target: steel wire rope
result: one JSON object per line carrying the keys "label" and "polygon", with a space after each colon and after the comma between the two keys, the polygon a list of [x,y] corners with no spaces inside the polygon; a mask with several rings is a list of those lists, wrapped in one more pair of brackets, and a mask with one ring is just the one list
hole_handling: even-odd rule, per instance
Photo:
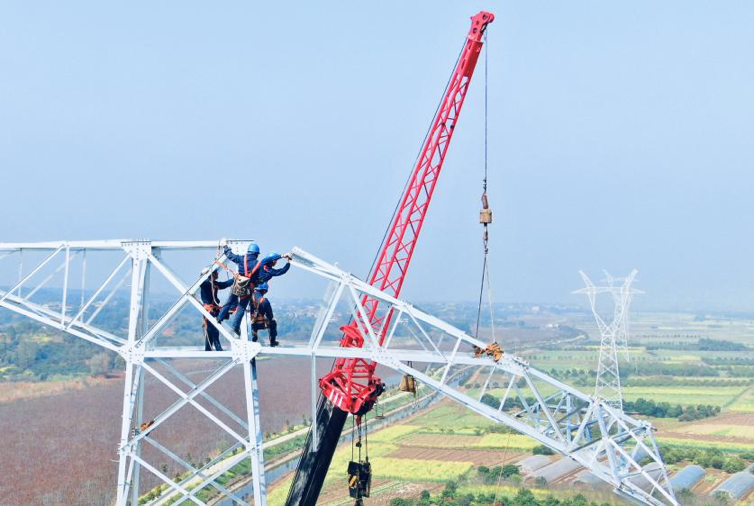
{"label": "steel wire rope", "polygon": [[[490,316],[490,325],[492,332],[493,342],[496,341],[494,322],[494,317],[491,282],[490,278],[489,245],[488,223],[483,223],[484,227],[483,238],[484,256],[478,303],[478,307],[475,336],[478,340],[485,283],[486,280],[487,286],[488,301]],[[488,46],[489,48],[487,31],[485,29],[484,36],[484,163],[483,192],[482,196],[483,210],[488,208],[487,194],[488,184]]]}

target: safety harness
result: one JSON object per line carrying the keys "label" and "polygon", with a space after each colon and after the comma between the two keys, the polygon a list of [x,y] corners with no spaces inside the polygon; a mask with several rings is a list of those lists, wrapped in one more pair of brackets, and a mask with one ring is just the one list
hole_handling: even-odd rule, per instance
{"label": "safety harness", "polygon": [[250,283],[251,279],[261,266],[261,261],[257,260],[256,264],[250,272],[248,266],[248,256],[244,254],[244,276],[239,273],[234,273],[234,283],[232,287],[232,293],[240,298],[245,298],[251,295],[251,290],[254,290],[254,285]]}
{"label": "safety harness", "polygon": [[267,327],[268,323],[265,315],[260,312],[260,306],[264,303],[266,299],[265,299],[264,294],[261,298],[257,299],[252,296],[252,302],[254,306],[254,313],[252,317],[252,322],[254,323],[261,324]]}

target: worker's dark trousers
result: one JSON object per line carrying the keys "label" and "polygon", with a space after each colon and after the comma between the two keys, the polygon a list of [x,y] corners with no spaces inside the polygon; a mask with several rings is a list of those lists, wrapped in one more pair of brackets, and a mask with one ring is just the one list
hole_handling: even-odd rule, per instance
{"label": "worker's dark trousers", "polygon": [[219,322],[221,322],[228,318],[231,309],[238,304],[239,299],[235,294],[231,294],[226,302],[223,306],[217,318]]}
{"label": "worker's dark trousers", "polygon": [[246,309],[250,301],[251,297],[247,296],[239,300],[238,296],[231,294],[228,300],[221,310],[217,318],[218,322],[221,322],[228,318],[230,310],[234,307],[237,307],[236,311],[230,320],[230,324],[235,333],[240,335],[240,324]]}
{"label": "worker's dark trousers", "polygon": [[256,322],[252,323],[252,339],[255,343],[258,339],[258,331],[267,328],[269,332],[269,336],[271,344],[276,341],[277,333],[277,323],[275,319],[272,319],[267,326],[265,323],[260,323]]}
{"label": "worker's dark trousers", "polygon": [[[238,300],[237,310],[232,317],[230,321],[231,327],[236,334],[240,335],[240,326],[247,307],[252,297],[245,297]],[[231,302],[229,299],[229,303]]]}
{"label": "worker's dark trousers", "polygon": [[211,351],[214,346],[214,351],[223,351],[219,338],[219,330],[210,322],[205,318],[203,323],[205,334],[205,351]]}

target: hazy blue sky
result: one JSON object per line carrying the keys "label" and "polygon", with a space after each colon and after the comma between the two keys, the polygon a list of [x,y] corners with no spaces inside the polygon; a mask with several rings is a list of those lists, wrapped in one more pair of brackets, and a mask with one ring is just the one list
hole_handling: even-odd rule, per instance
{"label": "hazy blue sky", "polygon": [[[569,293],[580,286],[578,268],[597,276],[604,267],[617,275],[638,267],[643,307],[701,307],[754,310],[754,198],[754,3],[748,1],[490,2],[430,1],[400,2],[35,2],[7,1],[0,4],[0,241],[139,237],[179,239],[253,237],[267,250],[301,246],[360,275],[367,270],[468,28],[468,18],[484,7],[498,16],[489,30],[490,196],[495,215],[492,237],[493,281],[498,301],[582,301]],[[483,144],[483,68],[478,68],[403,295],[410,299],[474,299],[478,286],[481,252],[478,216]],[[292,278],[279,286],[289,296],[297,290]]]}

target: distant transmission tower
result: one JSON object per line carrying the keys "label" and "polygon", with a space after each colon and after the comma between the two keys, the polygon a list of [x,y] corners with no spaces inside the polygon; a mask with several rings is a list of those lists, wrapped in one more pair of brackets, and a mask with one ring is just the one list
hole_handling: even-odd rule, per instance
{"label": "distant transmission tower", "polygon": [[[598,366],[595,389],[595,395],[618,409],[622,410],[622,397],[619,366],[619,351],[623,352],[627,361],[629,357],[628,348],[629,320],[628,313],[633,294],[642,292],[631,287],[637,272],[635,268],[627,278],[615,278],[606,272],[605,286],[595,286],[583,271],[579,272],[586,286],[574,292],[588,296],[594,317],[601,335]],[[597,309],[597,294],[608,293],[612,295],[614,306],[612,321],[608,324],[599,313]]]}

